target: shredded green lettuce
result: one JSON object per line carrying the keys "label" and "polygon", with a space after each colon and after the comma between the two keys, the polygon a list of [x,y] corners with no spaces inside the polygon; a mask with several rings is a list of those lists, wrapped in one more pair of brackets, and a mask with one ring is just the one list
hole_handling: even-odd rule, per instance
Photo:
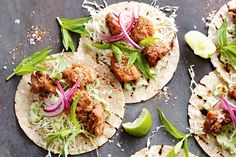
{"label": "shredded green lettuce", "polygon": [[233,125],[232,124],[228,124],[230,125],[225,126],[221,133],[220,134],[216,136],[216,139],[218,143],[222,148],[223,149],[228,151],[232,154],[236,154],[236,131]]}

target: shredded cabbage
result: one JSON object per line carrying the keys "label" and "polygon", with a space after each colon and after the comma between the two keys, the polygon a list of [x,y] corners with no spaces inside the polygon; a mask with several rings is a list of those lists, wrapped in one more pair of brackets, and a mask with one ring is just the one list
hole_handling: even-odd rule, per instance
{"label": "shredded cabbage", "polygon": [[236,154],[236,131],[233,125],[232,124],[228,124],[230,125],[225,126],[221,133],[222,134],[217,135],[216,138],[219,145],[221,145],[221,146],[224,150],[228,150],[231,154]]}

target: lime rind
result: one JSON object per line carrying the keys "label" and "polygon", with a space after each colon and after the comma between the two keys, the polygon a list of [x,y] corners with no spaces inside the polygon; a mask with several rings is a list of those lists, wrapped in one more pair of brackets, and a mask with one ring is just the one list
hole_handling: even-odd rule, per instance
{"label": "lime rind", "polygon": [[132,122],[123,123],[122,125],[126,133],[130,134],[131,135],[139,137],[142,136],[146,135],[150,130],[152,125],[152,120],[150,112],[145,108],[143,108],[141,113],[138,118],[137,118]]}

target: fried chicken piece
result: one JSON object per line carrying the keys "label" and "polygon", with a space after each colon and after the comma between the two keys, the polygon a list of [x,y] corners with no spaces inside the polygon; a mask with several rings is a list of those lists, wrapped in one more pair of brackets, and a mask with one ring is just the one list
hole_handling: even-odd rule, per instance
{"label": "fried chicken piece", "polygon": [[233,23],[236,24],[236,8],[232,8],[228,10],[230,15],[232,16]]}
{"label": "fried chicken piece", "polygon": [[89,66],[81,64],[73,64],[71,68],[67,68],[62,72],[62,76],[63,78],[68,80],[68,84],[72,87],[77,81],[80,82],[80,88],[82,89],[87,84],[92,83],[96,80],[97,76],[97,75],[96,71]]}
{"label": "fried chicken piece", "polygon": [[105,116],[104,111],[101,104],[97,103],[94,102],[85,92],[78,90],[77,89],[76,96],[81,95],[81,97],[76,108],[76,111],[77,117],[82,123],[89,132],[96,135],[97,136],[99,136],[103,134],[104,125],[105,121]]}
{"label": "fried chicken piece", "polygon": [[110,32],[113,36],[117,35],[121,33],[121,29],[119,24],[118,22],[118,18],[112,13],[108,13],[106,17],[105,16],[105,21],[108,28]]}
{"label": "fried chicken piece", "polygon": [[50,77],[46,74],[42,72],[36,72],[31,75],[31,87],[30,91],[35,94],[38,94],[42,92],[57,94],[56,93],[57,86],[56,85]]}
{"label": "fried chicken piece", "polygon": [[223,114],[221,118],[219,115],[220,114],[214,111],[209,111],[207,114],[207,116],[204,123],[204,131],[207,133],[218,133],[216,134],[220,133],[224,126],[230,123],[231,121],[230,116],[227,114]]}
{"label": "fried chicken piece", "polygon": [[138,43],[139,42],[142,40],[147,39],[145,38],[150,37],[154,35],[154,29],[151,22],[146,18],[142,16],[139,16],[139,17],[135,23],[133,29],[132,28],[130,36],[132,39],[133,40]]}
{"label": "fried chicken piece", "polygon": [[236,101],[236,85],[231,87],[230,86],[228,93],[228,97]]}
{"label": "fried chicken piece", "polygon": [[113,71],[115,76],[119,81],[124,82],[136,81],[137,79],[141,77],[141,74],[140,73],[134,65],[133,65],[128,69],[126,69],[126,68],[128,61],[126,57],[124,56],[122,56],[122,64],[119,64],[117,58],[113,55],[112,54],[111,61],[111,68]]}
{"label": "fried chicken piece", "polygon": [[160,42],[156,42],[152,45],[150,45],[146,46],[144,50],[143,49],[143,54],[145,58],[146,58],[149,63],[150,67],[155,67],[157,64],[159,60],[160,60],[169,53],[170,50],[169,49],[166,45]]}

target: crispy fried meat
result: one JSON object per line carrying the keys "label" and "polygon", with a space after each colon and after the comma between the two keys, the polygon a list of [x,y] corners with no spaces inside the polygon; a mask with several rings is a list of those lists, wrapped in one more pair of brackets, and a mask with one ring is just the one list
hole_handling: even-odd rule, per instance
{"label": "crispy fried meat", "polygon": [[86,66],[82,64],[73,64],[71,68],[66,68],[62,73],[63,78],[68,80],[68,84],[71,86],[73,86],[78,80],[80,83],[80,88],[84,88],[85,85],[91,83],[92,83],[96,80],[97,76],[97,75],[96,71],[91,68],[90,66]]}
{"label": "crispy fried meat", "polygon": [[118,61],[114,55],[112,55],[111,60],[111,68],[113,71],[115,76],[119,81],[124,82],[136,81],[137,79],[141,77],[141,74],[140,73],[134,65],[133,65],[128,69],[126,69],[126,68],[128,61],[126,57],[124,56],[122,56],[122,64],[119,64]]}
{"label": "crispy fried meat", "polygon": [[220,133],[224,126],[230,123],[231,121],[229,114],[222,114],[222,116],[219,116],[219,113],[218,113],[214,111],[209,111],[207,114],[207,116],[204,123],[204,131],[207,133],[218,133],[216,134]]}
{"label": "crispy fried meat", "polygon": [[236,85],[231,87],[230,86],[228,93],[228,97],[236,101]]}
{"label": "crispy fried meat", "polygon": [[142,40],[148,38],[146,37],[150,37],[154,35],[154,29],[151,22],[149,20],[142,16],[139,16],[139,17],[135,23],[133,29],[132,28],[130,37],[133,38],[131,39],[138,43],[139,42]]}
{"label": "crispy fried meat", "polygon": [[170,50],[169,49],[166,45],[160,42],[156,42],[152,45],[146,46],[144,50],[143,49],[143,54],[145,58],[146,58],[149,63],[150,67],[155,67],[160,59],[161,59],[168,54]]}
{"label": "crispy fried meat", "polygon": [[236,8],[231,8],[230,10],[229,8],[229,13],[232,17],[233,23],[236,24]]}
{"label": "crispy fried meat", "polygon": [[77,89],[76,96],[81,95],[81,97],[78,103],[76,110],[77,117],[89,132],[98,136],[103,134],[105,119],[104,111],[101,104],[97,103],[94,102],[85,92],[78,90]]}
{"label": "crispy fried meat", "polygon": [[108,13],[105,19],[106,24],[110,32],[113,36],[117,35],[121,33],[121,29],[119,24],[118,22],[118,18],[116,17],[115,16],[113,13]]}
{"label": "crispy fried meat", "polygon": [[30,91],[35,94],[38,94],[42,92],[57,94],[56,93],[57,86],[56,85],[50,77],[46,74],[42,72],[36,72],[31,75],[31,87]]}

